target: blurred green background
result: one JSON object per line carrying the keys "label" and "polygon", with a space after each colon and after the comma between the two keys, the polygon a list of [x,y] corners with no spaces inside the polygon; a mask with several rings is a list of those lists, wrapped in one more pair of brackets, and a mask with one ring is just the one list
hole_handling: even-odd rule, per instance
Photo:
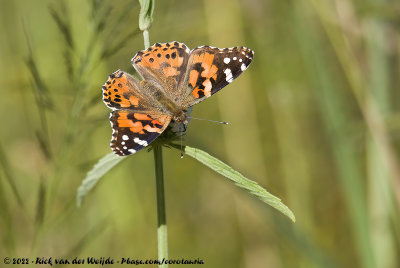
{"label": "blurred green background", "polygon": [[[327,0],[226,0],[178,1],[156,1],[153,26],[150,30],[150,42],[180,41],[192,48],[202,45],[222,47],[247,46],[255,51],[254,61],[246,72],[218,94],[194,108],[192,116],[230,122],[228,126],[193,120],[185,137],[185,144],[200,148],[217,157],[281,198],[295,213],[298,222],[293,223],[284,216],[189,157],[181,159],[178,150],[164,149],[166,199],[170,258],[203,259],[206,267],[400,267],[400,169],[399,165],[400,135],[400,3],[396,1]],[[65,0],[61,1],[0,0],[0,80],[2,85],[0,103],[1,132],[0,145],[0,257],[130,257],[136,259],[157,258],[157,220],[153,155],[143,150],[124,161],[105,176],[79,210],[75,204],[76,190],[85,175],[98,160],[110,151],[111,130],[108,118],[109,110],[101,101],[101,86],[117,68],[134,74],[130,60],[135,53],[144,48],[142,35],[138,28],[138,1]]]}

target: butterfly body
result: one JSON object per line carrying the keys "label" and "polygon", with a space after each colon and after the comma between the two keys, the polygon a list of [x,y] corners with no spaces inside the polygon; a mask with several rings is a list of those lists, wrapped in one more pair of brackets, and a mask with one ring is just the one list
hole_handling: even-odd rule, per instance
{"label": "butterfly body", "polygon": [[112,150],[120,156],[132,154],[145,147],[160,135],[168,126],[172,122],[176,123],[187,124],[187,111],[194,105],[204,100],[217,92],[231,82],[245,70],[251,62],[254,54],[252,50],[242,47],[238,47],[222,49],[206,46],[200,47],[190,50],[183,43],[175,42],[161,44],[157,43],[148,49],[138,52],[132,59],[132,64],[144,80],[140,82],[130,75],[119,70],[110,75],[108,80],[103,87],[103,100],[108,107],[112,109],[110,119],[113,131],[111,143]]}

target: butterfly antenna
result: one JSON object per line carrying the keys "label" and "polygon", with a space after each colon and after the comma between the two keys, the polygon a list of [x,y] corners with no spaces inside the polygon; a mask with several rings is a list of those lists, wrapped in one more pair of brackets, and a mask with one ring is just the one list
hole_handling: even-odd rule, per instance
{"label": "butterfly antenna", "polygon": [[183,158],[183,151],[182,138],[183,135],[179,136],[181,137],[181,158]]}
{"label": "butterfly antenna", "polygon": [[211,122],[223,124],[228,125],[228,122],[218,121],[211,120],[207,119],[192,117],[186,117],[190,119],[202,120]]}

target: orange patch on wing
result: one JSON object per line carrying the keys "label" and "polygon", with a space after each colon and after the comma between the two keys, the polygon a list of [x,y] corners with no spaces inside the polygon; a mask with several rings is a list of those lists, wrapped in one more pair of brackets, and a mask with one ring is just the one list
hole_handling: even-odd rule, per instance
{"label": "orange patch on wing", "polygon": [[199,91],[200,91],[202,90],[196,87],[192,92],[192,93],[196,99],[200,98]]}
{"label": "orange patch on wing", "polygon": [[119,127],[125,127],[130,128],[130,129],[132,132],[137,133],[143,130],[143,127],[141,122],[133,122],[132,120],[127,118],[128,114],[128,112],[119,112],[119,116],[117,120],[118,126]]}
{"label": "orange patch on wing", "polygon": [[199,55],[194,55],[193,58],[193,63],[201,63],[203,61],[204,55],[205,54],[197,54]]}
{"label": "orange patch on wing", "polygon": [[142,122],[136,122],[132,124],[134,126],[130,128],[131,131],[135,133],[139,133],[143,131],[143,127],[141,123]]}
{"label": "orange patch on wing", "polygon": [[118,120],[128,120],[127,116],[128,114],[128,112],[120,111],[118,115],[119,115]]}
{"label": "orange patch on wing", "polygon": [[[163,56],[165,57],[167,53],[168,54],[171,55],[167,61],[172,67],[178,68],[183,65],[184,57],[179,57],[178,51],[175,49],[170,49],[166,51],[165,51]],[[174,52],[176,55],[176,56],[173,60],[171,56]]]}
{"label": "orange patch on wing", "polygon": [[144,128],[146,130],[149,132],[154,132],[161,133],[163,129],[164,128],[166,123],[170,120],[170,116],[166,115],[161,115],[163,116],[159,116],[158,119],[155,119],[151,121],[153,125],[161,125],[161,127],[160,128],[156,127],[152,127],[149,125],[145,125]]}
{"label": "orange patch on wing", "polygon": [[134,117],[139,120],[152,120],[152,118],[151,118],[147,115],[146,114],[134,113]]}
{"label": "orange patch on wing", "polygon": [[118,119],[118,127],[132,127],[134,126],[134,122],[133,124],[132,120],[126,119]]}
{"label": "orange patch on wing", "polygon": [[131,103],[129,102],[130,101],[124,98],[122,98],[120,103],[119,103],[121,107],[130,107],[131,105]]}
{"label": "orange patch on wing", "polygon": [[[156,48],[150,52],[146,52],[142,55],[137,57],[142,57],[142,60],[136,64],[140,66],[141,65],[145,67],[149,67],[153,69],[162,69],[165,63],[170,64],[167,68],[163,70],[165,75],[170,76],[177,75],[180,73],[172,74],[176,72],[169,68],[169,66],[177,68],[183,65],[184,57],[180,57],[177,49],[173,48],[169,48],[166,50],[162,50],[166,47],[162,47],[160,48]],[[172,56],[173,52],[175,54],[174,59]],[[149,53],[149,55],[145,55]]]}
{"label": "orange patch on wing", "polygon": [[157,125],[155,124],[160,125],[164,125],[162,123],[157,120],[153,120],[150,122],[154,125]]}
{"label": "orange patch on wing", "polygon": [[[218,69],[216,65],[212,65],[209,71],[208,76],[209,77],[213,77],[216,81],[217,73]],[[215,75],[215,79],[214,77]]]}
{"label": "orange patch on wing", "polygon": [[149,125],[145,125],[144,128],[146,130],[149,132],[156,132],[160,133],[161,129],[159,128],[154,128]]}
{"label": "orange patch on wing", "polygon": [[[117,92],[113,91],[114,95],[117,94],[121,94],[129,91],[128,87],[125,86],[121,88],[115,87],[118,91]],[[116,81],[117,84],[119,81]],[[112,90],[114,89],[109,89]]]}
{"label": "orange patch on wing", "polygon": [[175,76],[179,75],[180,72],[174,67],[167,67],[163,69],[164,75],[167,77]]}
{"label": "orange patch on wing", "polygon": [[131,95],[129,98],[129,103],[130,101],[131,105],[136,106],[138,106],[139,102],[139,99]]}
{"label": "orange patch on wing", "polygon": [[[139,66],[142,65],[140,66],[148,67],[154,69],[158,69],[160,68],[160,64],[156,56],[157,55],[151,54],[147,56],[142,55],[142,61],[135,63]],[[151,60],[152,58],[152,62]]]}
{"label": "orange patch on wing", "polygon": [[204,69],[204,71],[200,74],[204,77],[209,77],[210,73],[211,70],[213,65],[212,65],[214,58],[214,54],[206,53],[205,52],[204,57],[202,62],[202,66]]}
{"label": "orange patch on wing", "polygon": [[193,89],[195,86],[198,78],[199,72],[197,70],[191,70],[189,76],[189,84],[192,85]]}

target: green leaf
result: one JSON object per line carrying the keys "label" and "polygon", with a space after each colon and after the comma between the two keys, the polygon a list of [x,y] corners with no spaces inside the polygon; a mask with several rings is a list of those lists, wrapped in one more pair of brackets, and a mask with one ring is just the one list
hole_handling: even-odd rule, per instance
{"label": "green leaf", "polygon": [[88,172],[85,178],[82,182],[77,191],[77,206],[80,207],[82,203],[84,198],[89,192],[97,184],[101,177],[114,167],[116,165],[127,157],[122,157],[117,155],[113,153],[109,153],[97,162],[97,164],[93,167],[91,171]]}
{"label": "green leaf", "polygon": [[150,28],[151,24],[153,21],[153,13],[155,4],[155,0],[139,0],[140,5],[141,7],[139,15],[139,29],[142,31],[148,30]]}
{"label": "green leaf", "polygon": [[226,164],[205,152],[199,149],[186,146],[184,150],[186,154],[192,157],[208,167],[212,169],[218,173],[226,177],[232,181],[238,186],[246,190],[250,193],[258,198],[267,204],[273,207],[288,217],[295,223],[295,217],[293,213],[287,206],[283,204],[279,198],[271,194],[264,189],[255,182],[243,176],[243,175],[236,171]]}

